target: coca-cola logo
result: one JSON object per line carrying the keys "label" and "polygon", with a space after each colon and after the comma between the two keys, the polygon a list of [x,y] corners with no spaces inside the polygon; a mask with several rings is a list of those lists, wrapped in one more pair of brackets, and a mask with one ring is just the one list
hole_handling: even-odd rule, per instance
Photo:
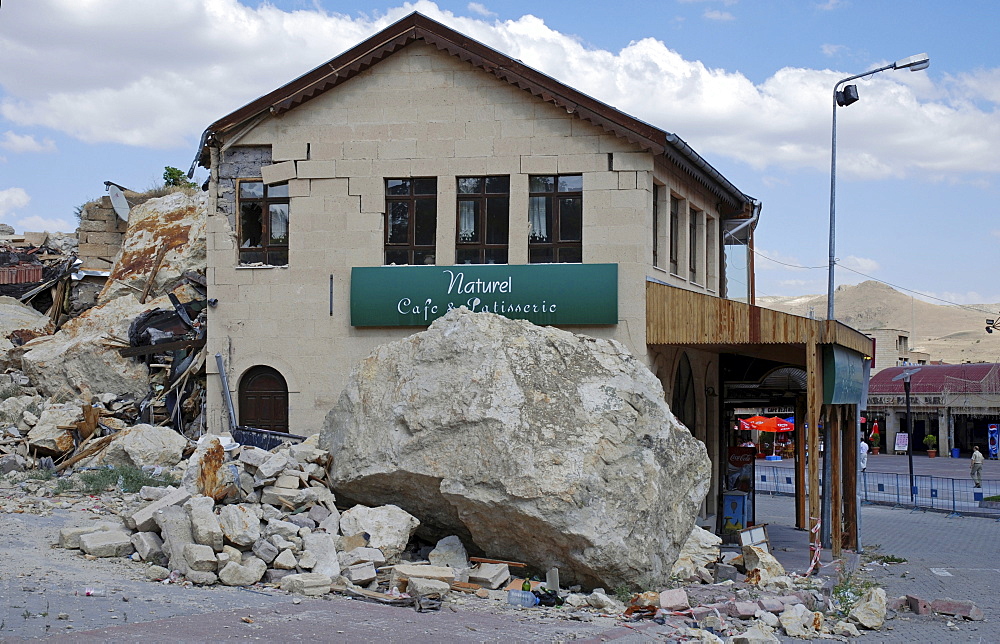
{"label": "coca-cola logo", "polygon": [[746,454],[734,454],[730,455],[730,462],[734,464],[745,464],[754,461],[754,455],[748,453]]}

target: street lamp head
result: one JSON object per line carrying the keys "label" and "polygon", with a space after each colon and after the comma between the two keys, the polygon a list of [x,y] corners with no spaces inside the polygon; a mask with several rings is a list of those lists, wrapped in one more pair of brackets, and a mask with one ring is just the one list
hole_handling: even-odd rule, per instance
{"label": "street lamp head", "polygon": [[846,85],[842,91],[836,91],[836,101],[838,106],[845,107],[850,105],[859,100],[858,90],[856,85]]}
{"label": "street lamp head", "polygon": [[917,55],[912,56],[896,61],[893,66],[893,69],[902,69],[907,68],[911,71],[917,71],[925,69],[929,67],[930,61],[929,57],[925,52]]}

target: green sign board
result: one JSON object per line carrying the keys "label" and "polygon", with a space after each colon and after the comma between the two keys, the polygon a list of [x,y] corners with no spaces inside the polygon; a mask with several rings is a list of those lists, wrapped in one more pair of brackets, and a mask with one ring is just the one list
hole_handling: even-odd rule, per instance
{"label": "green sign board", "polygon": [[452,309],[464,306],[475,312],[489,312],[515,319],[524,319],[540,325],[605,325],[618,323],[618,264],[559,264],[505,265],[487,264],[483,265],[354,267],[351,271],[351,324],[358,327],[381,326],[426,326]]}
{"label": "green sign board", "polygon": [[860,353],[835,345],[825,345],[824,350],[824,368],[823,373],[824,395],[824,404],[862,404],[867,392],[865,377],[864,358]]}

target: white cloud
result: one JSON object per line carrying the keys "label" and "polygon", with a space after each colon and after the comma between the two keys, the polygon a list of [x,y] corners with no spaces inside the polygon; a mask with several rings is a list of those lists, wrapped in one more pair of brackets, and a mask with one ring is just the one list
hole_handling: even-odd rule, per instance
{"label": "white cloud", "polygon": [[821,45],[821,50],[824,55],[830,57],[837,55],[845,50],[845,46],[842,45],[826,44]]}
{"label": "white cloud", "polygon": [[6,217],[15,211],[27,205],[30,201],[30,197],[24,189],[16,187],[0,190],[0,218]]}
{"label": "white cloud", "polygon": [[731,21],[735,20],[735,16],[730,12],[715,10],[707,10],[703,13],[703,17],[709,20],[724,21]]}
{"label": "white cloud", "polygon": [[[20,126],[45,126],[89,142],[114,142],[147,147],[190,147],[207,124],[311,69],[415,9],[603,101],[680,136],[707,158],[728,157],[758,169],[829,168],[830,90],[835,82],[855,71],[782,68],[757,85],[742,74],[688,60],[658,40],[646,37],[616,52],[590,48],[578,38],[554,30],[531,14],[503,22],[484,16],[480,2],[468,5],[473,17],[453,15],[428,0],[403,3],[381,15],[352,16],[315,10],[282,11],[265,2],[249,7],[234,0],[174,0],[165,13],[159,0],[104,0],[100,3],[71,0],[38,0],[4,7],[4,65],[0,67],[0,114]],[[1000,121],[995,116],[1000,97],[1000,69],[987,69],[935,82],[926,73],[888,72],[857,81],[862,101],[838,112],[838,175],[857,178],[905,177],[916,173],[935,181],[968,181],[1000,170],[995,151],[1000,149]],[[103,47],[92,46],[96,33]]]}
{"label": "white cloud", "polygon": [[498,15],[489,9],[484,5],[480,3],[476,2],[470,2],[467,6],[468,10],[479,15],[486,17],[494,17]]}
{"label": "white cloud", "polygon": [[845,4],[843,0],[825,0],[824,2],[820,2],[816,4],[816,8],[823,11],[827,11],[834,10],[839,8]]}
{"label": "white cloud", "polygon": [[870,274],[879,270],[881,265],[874,259],[854,256],[852,255],[837,260],[838,266],[862,273]]}
{"label": "white cloud", "polygon": [[23,233],[27,231],[38,232],[46,231],[49,232],[71,232],[76,230],[77,226],[75,222],[65,218],[48,218],[35,215],[21,218],[14,217],[11,221],[7,222],[17,230]]}
{"label": "white cloud", "polygon": [[16,153],[33,152],[50,152],[55,151],[56,147],[55,142],[47,138],[39,142],[31,135],[20,135],[12,131],[5,132],[0,140],[0,147]]}

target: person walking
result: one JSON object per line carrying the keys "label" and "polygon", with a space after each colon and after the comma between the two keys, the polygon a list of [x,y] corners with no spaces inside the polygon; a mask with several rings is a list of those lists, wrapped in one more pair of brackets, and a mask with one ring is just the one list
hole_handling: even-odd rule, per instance
{"label": "person walking", "polygon": [[859,466],[861,472],[865,472],[867,464],[869,449],[868,444],[861,438],[859,448]]}
{"label": "person walking", "polygon": [[982,471],[984,459],[977,444],[974,448],[971,460],[970,472],[975,488],[981,488],[982,476]]}

